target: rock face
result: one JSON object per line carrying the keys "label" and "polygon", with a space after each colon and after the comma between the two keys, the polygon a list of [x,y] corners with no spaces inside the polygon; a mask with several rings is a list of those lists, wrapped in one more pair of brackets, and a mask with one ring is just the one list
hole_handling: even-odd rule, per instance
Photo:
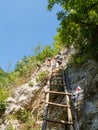
{"label": "rock face", "polygon": [[78,85],[81,86],[81,87],[84,91],[84,102],[81,106],[80,111],[78,113],[78,117],[81,129],[82,130],[98,130],[98,63],[97,63],[94,61],[90,60],[86,62],[86,63],[79,67],[73,68],[75,67],[70,67],[69,70],[69,76],[72,88],[73,88],[74,91]]}
{"label": "rock face", "polygon": [[[39,97],[41,92],[41,96],[43,97],[42,92],[40,91],[42,91],[44,86],[41,86],[41,83],[36,82],[36,78],[38,74],[37,72],[35,76],[35,73],[30,82],[34,83],[33,84],[33,86],[30,86],[29,83],[24,84],[24,85],[17,88],[7,100],[7,104],[8,104],[6,108],[5,112],[1,120],[0,121],[0,130],[3,130],[12,129],[12,128],[16,130],[21,130],[20,124],[21,124],[19,120],[11,118],[12,115],[18,115],[19,113],[19,111],[25,110],[29,111],[36,116],[38,115],[38,113],[35,109],[35,108],[38,109],[40,103],[39,101],[40,97]],[[44,66],[39,72],[47,70],[46,66],[45,68]],[[32,120],[37,120],[35,119],[37,118],[33,119],[33,117],[32,116]],[[50,68],[49,72],[51,70]]]}
{"label": "rock face", "polygon": [[[80,128],[82,130],[98,130],[98,63],[97,63],[94,61],[90,60],[81,66],[76,67],[72,66],[69,67],[69,77],[72,89],[73,89],[73,93],[76,89],[78,85],[79,86],[83,89],[84,93],[84,99],[82,103],[80,105],[80,109],[78,110],[77,111]],[[24,110],[25,109],[31,112],[33,117],[37,124],[37,125],[30,129],[29,127],[28,130],[36,130],[37,126],[39,125],[41,129],[42,117],[43,117],[44,105],[43,100],[45,100],[45,97],[44,90],[47,89],[47,85],[45,86],[41,86],[41,84],[36,82],[36,78],[37,74],[36,72],[32,77],[31,81],[29,82],[33,82],[33,86],[30,86],[29,83],[24,84],[26,85],[21,86],[15,90],[12,94],[12,96],[7,99],[8,105],[5,112],[0,121],[0,130],[7,130],[7,129],[9,126],[11,124],[15,130],[25,130],[20,128],[21,123],[17,118],[17,120],[13,118],[6,118],[13,114],[17,114],[20,110]],[[74,51],[72,48],[69,52],[68,49],[65,49],[62,55],[66,57],[63,60],[63,66],[65,66],[69,59],[71,54],[75,52]],[[53,115],[51,112],[50,116],[53,118],[57,116],[59,117],[64,115],[64,111],[56,111],[58,110],[54,108]],[[48,70],[50,74],[51,68],[45,68],[45,66],[44,66],[38,72]],[[58,101],[63,103],[65,100],[61,98],[57,98]],[[59,130],[63,130],[60,125],[59,127],[58,125]]]}

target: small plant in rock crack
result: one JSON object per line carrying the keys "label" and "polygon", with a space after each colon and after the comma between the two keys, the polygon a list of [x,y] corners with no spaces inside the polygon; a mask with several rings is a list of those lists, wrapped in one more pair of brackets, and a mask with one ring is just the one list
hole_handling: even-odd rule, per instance
{"label": "small plant in rock crack", "polygon": [[26,110],[27,109],[23,109],[21,110],[15,115],[17,119],[24,123],[25,122],[28,120],[31,115],[31,112]]}
{"label": "small plant in rock crack", "polygon": [[17,130],[13,128],[12,124],[10,124],[8,125],[6,130]]}
{"label": "small plant in rock crack", "polygon": [[0,87],[0,115],[1,117],[3,113],[4,114],[7,104],[6,100],[9,95],[8,89],[6,88],[4,88]]}
{"label": "small plant in rock crack", "polygon": [[30,87],[33,87],[34,85],[34,83],[30,81],[29,84]]}
{"label": "small plant in rock crack", "polygon": [[41,84],[46,84],[47,81],[49,76],[49,72],[47,71],[44,71],[40,72],[36,78],[37,83],[38,82],[41,82]]}
{"label": "small plant in rock crack", "polygon": [[21,130],[41,130],[40,126],[35,122],[37,121],[32,118],[31,118],[27,120],[22,126]]}

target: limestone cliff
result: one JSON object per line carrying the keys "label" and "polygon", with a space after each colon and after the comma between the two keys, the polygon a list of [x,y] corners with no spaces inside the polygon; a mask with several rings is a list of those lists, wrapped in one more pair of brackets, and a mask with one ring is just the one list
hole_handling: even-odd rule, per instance
{"label": "limestone cliff", "polygon": [[90,60],[89,60],[81,66],[77,67],[70,67],[69,72],[69,76],[72,88],[73,88],[74,91],[79,84],[84,91],[84,101],[79,112],[78,113],[78,117],[81,129],[82,130],[97,130],[98,128],[98,63],[94,61]]}
{"label": "limestone cliff", "polygon": [[[48,70],[49,75],[51,71],[51,68],[47,68],[47,67],[43,65],[41,69],[36,73],[32,75],[31,80],[31,81],[27,83],[22,86],[18,87],[7,100],[8,105],[6,108],[4,115],[3,114],[0,120],[0,130],[40,130],[41,128],[43,115],[44,109],[44,105],[45,95],[44,91],[47,87],[47,84],[43,84],[39,82],[36,82],[36,78],[38,74],[40,72]],[[84,101],[81,103],[79,112],[77,111],[80,128],[82,130],[98,130],[98,63],[94,62],[96,61],[88,60],[87,62],[80,66],[74,67],[76,66],[70,66],[69,69],[69,77],[72,89],[75,91],[78,85],[84,90]],[[70,49],[70,52],[68,49],[64,49],[66,50],[63,50],[63,56],[67,54],[67,55],[63,60],[63,66],[65,66],[69,61],[70,56],[73,52],[74,54],[74,49]],[[54,111],[53,116],[52,114],[50,115],[54,117],[58,112],[58,116],[62,116],[62,112],[55,111],[55,108]],[[65,100],[63,99],[60,101],[62,102]],[[34,85],[30,85],[31,82]],[[60,127],[58,128],[62,130]],[[28,118],[27,120],[25,119]]]}

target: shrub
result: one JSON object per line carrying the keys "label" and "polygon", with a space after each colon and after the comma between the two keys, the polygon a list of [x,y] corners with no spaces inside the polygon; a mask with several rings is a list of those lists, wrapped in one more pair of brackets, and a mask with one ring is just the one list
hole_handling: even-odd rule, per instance
{"label": "shrub", "polygon": [[24,110],[21,110],[15,115],[17,119],[24,123],[25,122],[28,120],[31,115],[31,112],[26,110],[27,109],[22,109]]}
{"label": "shrub", "polygon": [[36,78],[37,83],[38,82],[41,82],[42,84],[46,84],[48,77],[48,73],[50,72],[46,71],[41,71],[43,72],[40,72]]}
{"label": "shrub", "polygon": [[36,120],[32,118],[31,118],[25,122],[26,123],[22,125],[21,130],[41,130],[40,126],[37,124],[36,125]]}
{"label": "shrub", "polygon": [[15,130],[12,125],[13,124],[9,124],[7,127],[7,130]]}
{"label": "shrub", "polygon": [[6,102],[2,100],[1,102],[0,100],[0,116],[2,116],[2,115],[5,111],[7,104]]}
{"label": "shrub", "polygon": [[75,65],[73,66],[77,66],[81,65],[87,61],[88,57],[88,55],[86,54],[76,53],[72,55],[70,60],[70,64]]}
{"label": "shrub", "polygon": [[7,105],[6,101],[6,97],[7,98],[9,94],[7,89],[3,88],[0,88],[0,116],[2,116],[2,115],[5,111]]}
{"label": "shrub", "polygon": [[33,82],[30,81],[29,84],[30,87],[33,87],[34,86]]}

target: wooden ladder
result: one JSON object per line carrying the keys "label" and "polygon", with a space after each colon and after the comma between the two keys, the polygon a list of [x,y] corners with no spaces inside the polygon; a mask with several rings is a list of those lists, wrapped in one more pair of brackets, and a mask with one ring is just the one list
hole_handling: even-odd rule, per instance
{"label": "wooden ladder", "polygon": [[[70,103],[70,97],[72,94],[68,92],[67,85],[66,87],[65,77],[64,70],[62,67],[59,69],[60,73],[56,72],[58,71],[52,70],[51,76],[48,82],[48,87],[47,91],[45,91],[46,94],[46,98],[44,112],[44,116],[42,126],[42,130],[47,130],[47,125],[49,122],[54,123],[63,124],[65,128],[65,130],[75,130],[74,127],[73,119],[72,117],[72,113],[71,108],[72,110]],[[53,106],[60,107],[66,109],[67,113],[67,120],[53,119],[48,118],[49,110],[49,106]],[[56,103],[53,101],[52,103],[50,99],[51,99],[51,95],[57,96],[57,97],[61,95],[65,96],[66,100],[66,103],[64,104]]]}

